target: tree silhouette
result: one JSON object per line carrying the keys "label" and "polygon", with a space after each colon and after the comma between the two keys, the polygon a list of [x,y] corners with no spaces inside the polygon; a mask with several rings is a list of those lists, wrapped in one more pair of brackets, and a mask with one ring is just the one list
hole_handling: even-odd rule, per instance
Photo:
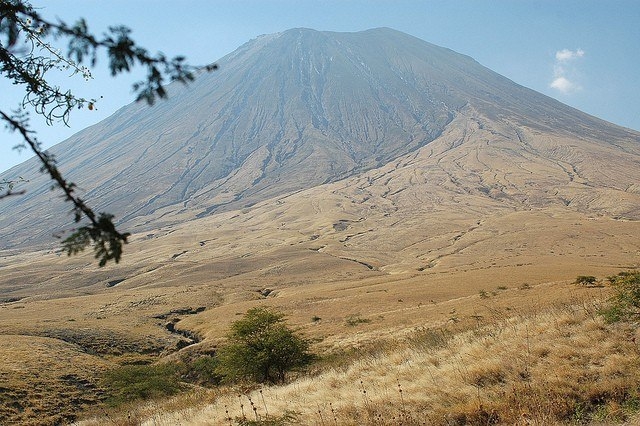
{"label": "tree silhouette", "polygon": [[[79,253],[91,244],[101,267],[111,260],[119,262],[129,234],[118,231],[113,222],[113,215],[102,212],[96,213],[75,192],[75,185],[64,178],[58,169],[55,157],[42,149],[42,145],[29,125],[29,112],[33,112],[43,118],[47,124],[61,123],[67,126],[71,110],[81,108],[94,109],[97,100],[77,97],[71,91],[49,83],[47,73],[54,70],[70,71],[72,75],[87,79],[91,78],[91,70],[85,64],[96,66],[98,52],[103,50],[107,54],[109,70],[113,76],[130,71],[135,66],[143,66],[147,72],[146,79],[133,85],[137,100],[153,104],[156,99],[167,97],[163,84],[171,81],[190,82],[199,68],[189,65],[182,56],[168,58],[162,53],[152,54],[135,43],[131,37],[131,30],[123,26],[114,26],[101,36],[96,36],[89,31],[86,21],[82,19],[71,25],[60,20],[53,22],[45,19],[25,0],[0,0],[0,74],[13,84],[24,89],[24,97],[13,111],[0,111],[0,119],[9,131],[18,133],[23,141],[16,147],[30,149],[40,161],[42,172],[47,173],[53,182],[53,188],[59,188],[64,194],[64,199],[72,204],[75,223],[88,220],[63,241],[63,246],[69,255]],[[0,198],[15,195],[20,195],[21,191],[13,191],[16,181],[1,181],[0,186]],[[203,68],[209,70],[217,69],[217,65],[210,65]],[[66,45],[65,53],[55,45]]]}

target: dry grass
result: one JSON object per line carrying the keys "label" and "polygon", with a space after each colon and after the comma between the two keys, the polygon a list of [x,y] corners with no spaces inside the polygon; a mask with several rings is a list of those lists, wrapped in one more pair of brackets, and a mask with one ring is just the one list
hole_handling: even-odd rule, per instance
{"label": "dry grass", "polygon": [[[503,264],[492,267],[473,266],[446,268],[436,267],[420,272],[389,274],[369,269],[360,264],[299,247],[278,246],[271,251],[253,253],[247,271],[232,273],[236,261],[206,261],[205,256],[219,253],[220,248],[183,255],[197,259],[171,262],[149,259],[151,251],[172,253],[180,244],[188,244],[187,231],[176,231],[155,242],[133,242],[123,269],[113,268],[96,271],[85,258],[62,259],[46,254],[28,260],[29,269],[17,260],[4,267],[4,285],[10,296],[23,299],[0,303],[0,333],[5,336],[21,335],[25,337],[0,350],[0,356],[20,359],[31,372],[16,380],[13,372],[6,372],[6,394],[29,408],[20,412],[21,420],[41,419],[39,407],[45,405],[49,413],[58,413],[57,404],[65,404],[69,420],[98,400],[90,390],[84,397],[93,403],[70,404],[66,399],[67,391],[55,384],[46,398],[37,389],[56,377],[36,376],[40,364],[62,371],[68,367],[57,345],[40,353],[39,361],[15,353],[28,351],[30,336],[47,336],[66,339],[71,346],[88,353],[85,358],[88,368],[75,371],[80,380],[95,380],[95,371],[135,360],[139,351],[153,359],[173,353],[180,338],[165,329],[167,320],[155,318],[179,308],[207,308],[196,315],[175,315],[177,328],[191,330],[205,340],[185,351],[213,349],[232,321],[251,307],[268,305],[284,310],[291,324],[316,341],[319,352],[349,353],[349,348],[372,348],[353,367],[348,355],[335,372],[302,380],[298,385],[307,396],[291,405],[287,396],[269,395],[276,390],[265,390],[265,400],[270,413],[283,415],[291,407],[316,420],[319,405],[325,423],[332,410],[343,421],[372,411],[376,407],[389,407],[374,413],[398,413],[396,382],[400,381],[407,405],[417,417],[439,405],[452,408],[455,401],[477,395],[477,390],[504,386],[514,374],[500,370],[501,360],[490,357],[460,380],[462,389],[445,390],[440,402],[430,395],[420,402],[413,401],[438,387],[431,376],[443,381],[436,369],[452,361],[420,339],[409,340],[429,329],[476,327],[517,315],[526,317],[555,303],[585,296],[601,296],[602,289],[589,289],[567,284],[582,273],[603,277],[617,272],[621,264],[631,258],[625,254],[613,259],[568,257],[527,265],[527,259],[511,258],[508,251]],[[158,404],[150,408],[134,406],[122,409],[122,418],[112,413],[115,422],[162,417]],[[407,366],[420,363],[412,354],[420,354],[429,362],[425,380],[432,385],[425,390],[414,384],[420,376],[416,371],[403,373],[395,358],[406,359]],[[181,417],[196,420],[199,405],[218,394],[173,400]],[[543,354],[547,350],[565,351],[570,359],[571,344],[556,348],[551,342],[545,347],[531,349],[533,354]],[[227,401],[233,417],[240,415],[236,393]],[[376,404],[364,406],[360,379]],[[20,277],[26,281],[46,284],[19,287]],[[266,298],[258,292],[266,287],[275,290]],[[313,387],[325,390],[329,396],[314,395]],[[126,278],[114,287],[105,286],[111,281]],[[359,365],[372,365],[363,373],[358,373]],[[388,345],[399,349],[395,354],[387,353]],[[569,316],[558,323],[577,321]],[[377,374],[395,372],[387,379]],[[223,404],[214,415],[224,413]],[[226,277],[222,266],[230,268]]]}
{"label": "dry grass", "polygon": [[[202,339],[200,343],[181,350],[180,354],[214,349],[232,321],[253,306],[271,306],[285,311],[291,324],[316,342],[317,351],[342,354],[333,368],[285,387],[263,390],[270,415],[300,410],[307,423],[330,424],[334,415],[342,421],[383,417],[388,424],[402,415],[435,422],[479,416],[496,410],[509,420],[544,412],[542,408],[519,407],[520,413],[507,414],[500,406],[512,395],[525,395],[541,407],[555,400],[545,389],[564,381],[579,384],[557,388],[558,392],[583,393],[582,385],[605,373],[626,381],[631,356],[622,331],[602,332],[590,306],[568,314],[553,304],[606,296],[601,289],[569,286],[578,274],[605,277],[637,264],[638,193],[611,188],[634,188],[638,168],[621,165],[605,145],[579,163],[580,175],[573,176],[559,155],[579,155],[587,143],[556,135],[540,138],[533,129],[523,135],[532,152],[514,159],[512,149],[501,150],[502,136],[513,130],[486,125],[447,130],[443,137],[413,154],[353,178],[258,203],[252,207],[193,220],[193,211],[167,212],[166,218],[146,217],[139,220],[167,224],[150,232],[134,233],[120,265],[97,269],[90,253],[68,259],[51,249],[37,252],[0,252],[0,335],[13,343],[0,347],[0,358],[21,360],[27,373],[20,375],[1,365],[3,393],[24,404],[23,419],[37,419],[40,412],[28,411],[44,404],[54,413],[63,388],[53,386],[47,402],[37,389],[57,380],[55,375],[36,374],[43,364],[53,371],[67,371],[66,353],[71,349],[84,354],[76,372],[81,380],[94,380],[95,371],[144,358],[172,360],[183,337],[167,330],[167,322]],[[172,399],[180,416],[206,423],[197,401],[225,401],[217,392]],[[123,408],[122,421],[151,418],[160,406]],[[25,355],[39,338],[56,339],[35,358]],[[226,402],[232,417],[240,415],[235,391]],[[203,410],[224,419],[224,402]],[[445,329],[456,336],[445,342],[433,330]],[[605,163],[619,165],[605,177]],[[615,413],[615,398],[607,396],[612,405],[604,411]],[[77,404],[68,409],[76,415],[85,405]],[[555,370],[558,377],[535,376]],[[568,372],[585,370],[585,378]],[[603,365],[588,364],[588,355]],[[592,163],[597,173],[585,173]],[[179,314],[175,311],[194,311],[198,314]]]}
{"label": "dry grass", "polygon": [[294,418],[291,424],[388,425],[406,424],[457,425],[539,425],[584,423],[599,424],[623,424],[640,406],[640,352],[635,341],[635,328],[624,324],[606,325],[596,313],[598,300],[586,299],[519,316],[489,318],[484,325],[465,330],[419,329],[398,338],[363,346],[359,351],[344,353],[314,374],[299,378],[288,385],[262,388],[248,392],[234,389],[177,397],[165,404],[146,405],[136,412],[136,420],[148,425],[190,424],[195,425],[233,424],[240,419],[259,420]]}
{"label": "dry grass", "polygon": [[[0,420],[4,424],[39,425],[68,423],[76,418],[78,412],[85,410],[101,401],[104,391],[101,387],[99,379],[101,374],[107,367],[107,363],[83,352],[76,346],[56,339],[10,335],[0,337],[0,346],[4,348],[0,353]],[[56,362],[49,361],[52,353],[57,357]]]}

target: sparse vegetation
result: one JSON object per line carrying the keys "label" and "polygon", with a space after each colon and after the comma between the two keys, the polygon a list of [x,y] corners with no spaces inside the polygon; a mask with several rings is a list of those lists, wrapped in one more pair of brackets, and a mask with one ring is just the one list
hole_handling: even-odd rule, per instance
{"label": "sparse vegetation", "polygon": [[108,405],[116,406],[139,399],[145,400],[174,395],[184,388],[179,379],[179,370],[177,366],[168,364],[151,364],[147,365],[126,365],[112,369],[105,374],[104,382],[109,391],[109,396],[107,400]]}
{"label": "sparse vegetation", "polygon": [[[455,331],[445,328],[418,329],[404,338],[399,337],[377,342],[326,359],[320,371],[300,378],[290,385],[262,388],[239,396],[232,391],[217,396],[212,405],[189,417],[177,413],[154,418],[162,423],[223,419],[230,425],[338,424],[353,425],[406,424],[458,425],[519,424],[634,424],[640,404],[640,356],[634,343],[628,337],[633,328],[627,323],[608,325],[594,313],[597,305],[584,300],[576,300],[574,304],[567,304],[512,318],[492,318],[489,324]],[[291,401],[295,401],[295,412],[291,411]]]}
{"label": "sparse vegetation", "polygon": [[596,282],[596,277],[594,276],[588,276],[580,275],[576,277],[575,283],[581,285],[586,285],[586,286],[595,284]]}
{"label": "sparse vegetation", "polygon": [[613,288],[614,294],[609,301],[608,305],[601,309],[600,313],[608,323],[612,323],[620,321],[625,321],[638,320],[640,313],[640,272],[620,272],[618,275],[607,278]]}
{"label": "sparse vegetation", "polygon": [[347,317],[345,321],[347,325],[352,327],[355,326],[371,322],[372,321],[368,318],[364,318],[362,317],[358,314],[352,314]]}

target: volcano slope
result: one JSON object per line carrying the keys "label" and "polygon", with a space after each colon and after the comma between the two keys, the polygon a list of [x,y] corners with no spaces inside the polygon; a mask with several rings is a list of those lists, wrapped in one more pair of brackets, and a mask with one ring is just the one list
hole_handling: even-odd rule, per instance
{"label": "volcano slope", "polygon": [[[174,214],[185,213],[180,220],[202,217],[218,212],[244,208],[273,197],[344,179],[386,164],[433,142],[463,111],[472,118],[471,110],[512,130],[504,138],[512,138],[521,126],[535,134],[555,133],[617,146],[633,158],[637,134],[597,119],[516,84],[467,57],[390,29],[381,28],[357,33],[334,33],[300,29],[259,37],[218,61],[220,71],[201,75],[191,86],[172,85],[167,89],[171,98],[150,108],[140,104],[126,106],[102,122],[52,148],[61,169],[98,211],[112,212],[127,230],[140,232],[175,223]],[[34,159],[1,175],[8,180],[20,176],[27,180],[25,197],[5,199],[0,217],[0,240],[3,248],[51,243],[51,233],[64,231],[69,209],[51,190]],[[588,167],[581,158],[565,158],[566,152],[541,153],[555,164],[559,161],[573,174],[572,164],[579,169]],[[527,160],[525,136],[513,149]],[[612,187],[617,184],[614,177],[604,183]],[[485,170],[481,163],[468,173]],[[500,171],[501,164],[485,162]]]}
{"label": "volcano slope", "polygon": [[[121,264],[98,268],[89,254],[68,258],[41,244],[56,214],[35,177],[28,198],[10,203],[2,213],[3,227],[0,333],[9,344],[3,345],[0,372],[7,402],[1,416],[9,421],[49,418],[51,422],[74,418],[78,412],[101,399],[99,373],[119,363],[156,361],[215,349],[232,320],[252,306],[267,305],[283,309],[292,323],[318,342],[315,350],[329,352],[380,340],[421,327],[436,328],[509,312],[527,312],[588,297],[596,290],[570,285],[577,274],[601,277],[638,265],[640,135],[589,116],[514,84],[469,59],[388,29],[347,34],[294,30],[252,41],[219,62],[233,70],[181,90],[174,88],[170,102],[147,111],[135,104],[56,148],[62,160],[66,151],[74,177],[103,207],[114,209],[134,233]],[[191,113],[193,121],[170,118],[224,88],[228,79],[237,87],[225,98],[249,99],[234,109]],[[278,73],[263,73],[264,85],[252,79],[262,75],[246,61],[262,65],[281,51],[280,73],[292,68],[300,78],[282,78],[298,90],[272,84]],[[19,226],[35,221],[48,207],[53,209],[31,236]],[[117,145],[140,132],[159,132],[142,140],[155,143]],[[376,87],[378,98],[356,97],[353,91],[367,92]],[[504,289],[487,304],[480,295],[500,288]],[[227,160],[225,172],[205,171],[204,164],[218,168]],[[216,140],[201,135],[205,128],[215,128]],[[196,163],[201,165],[197,179],[190,177]],[[262,121],[246,113],[261,110]],[[98,171],[82,178],[84,167]],[[288,136],[297,124],[298,140]],[[254,144],[249,148],[239,145],[245,138]],[[283,114],[273,130],[274,114]],[[348,318],[363,319],[356,328]],[[270,107],[273,98],[285,101]]]}
{"label": "volcano slope", "polygon": [[[504,161],[499,156],[508,140],[494,137],[487,149],[486,136],[507,131],[485,120],[481,130],[477,122],[463,118],[470,126],[462,129],[455,123],[430,145],[410,155],[356,177],[269,200],[244,209],[218,214],[134,236],[122,265],[97,269],[89,256],[67,258],[51,253],[22,253],[4,257],[0,330],[11,343],[3,347],[6,359],[21,360],[21,376],[16,376],[14,363],[3,363],[4,373],[16,393],[49,414],[61,408],[41,403],[51,399],[35,389],[46,389],[53,395],[74,396],[78,386],[63,379],[72,374],[98,387],[97,372],[146,354],[144,360],[172,359],[182,337],[166,330],[166,318],[178,318],[177,328],[192,331],[201,341],[176,353],[209,353],[221,341],[232,319],[253,305],[277,306],[308,336],[317,339],[316,351],[328,352],[375,342],[422,327],[446,328],[453,320],[462,324],[499,315],[537,311],[552,306],[601,299],[603,290],[579,288],[570,283],[579,273],[603,277],[636,265],[638,222],[630,218],[632,199],[628,192],[614,188],[594,189],[582,173],[559,161],[553,166],[540,155],[578,142],[564,136],[538,138],[519,126],[520,137],[513,135],[512,144],[528,141],[527,161],[510,173],[469,173],[486,161]],[[45,338],[50,342],[39,358],[19,358],[19,349]],[[594,164],[617,151],[606,146],[585,164]],[[93,386],[81,389],[87,405],[99,398]],[[530,175],[545,173],[545,184],[537,186]],[[77,415],[84,404],[71,402],[69,416]],[[67,355],[56,345],[66,342],[77,355]],[[586,153],[578,147],[564,155],[584,158]],[[71,358],[78,366],[72,373],[64,369]],[[481,295],[503,289],[488,302]],[[350,326],[349,318],[363,319],[361,326]],[[483,161],[482,149],[494,153]],[[596,143],[580,140],[581,147]]]}

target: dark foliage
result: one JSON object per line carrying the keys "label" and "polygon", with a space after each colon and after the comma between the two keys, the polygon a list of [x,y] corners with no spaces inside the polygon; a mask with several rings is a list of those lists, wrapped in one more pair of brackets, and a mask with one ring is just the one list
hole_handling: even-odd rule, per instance
{"label": "dark foliage", "polygon": [[596,283],[596,277],[592,276],[587,276],[579,275],[581,276],[577,276],[575,283],[577,284],[586,285],[592,285]]}
{"label": "dark foliage", "polygon": [[168,364],[154,365],[127,365],[116,368],[107,372],[104,378],[104,383],[108,390],[108,397],[107,402],[109,405],[116,406],[139,399],[146,400],[173,395],[182,390],[184,386],[178,379],[178,367]]}
{"label": "dark foliage", "polygon": [[299,336],[284,323],[284,314],[266,308],[254,308],[247,311],[243,318],[233,323],[228,338],[228,344],[218,352],[218,371],[224,376],[227,381],[250,380],[261,383],[268,382],[284,382],[287,372],[307,364],[311,361],[311,356],[308,351],[309,345],[308,341]]}
{"label": "dark foliage", "polygon": [[[0,111],[0,119],[9,131],[19,133],[23,141],[17,148],[30,148],[42,164],[41,170],[48,174],[54,183],[53,188],[60,188],[64,193],[65,200],[72,203],[75,223],[86,219],[89,223],[79,227],[63,242],[63,246],[69,255],[77,253],[92,244],[101,267],[111,260],[117,263],[121,258],[123,245],[127,243],[128,233],[119,232],[113,222],[113,216],[107,213],[95,213],[75,192],[75,185],[64,178],[58,169],[56,159],[44,150],[33,131],[29,129],[29,111],[35,112],[50,125],[60,122],[67,125],[72,109],[83,108],[94,109],[97,100],[77,97],[70,91],[48,83],[47,73],[52,70],[64,70],[87,79],[91,79],[91,71],[83,64],[96,65],[98,51],[105,51],[108,58],[108,66],[112,75],[128,72],[135,66],[141,66],[147,69],[147,79],[133,84],[137,99],[153,104],[156,98],[166,98],[166,92],[163,86],[167,81],[179,81],[185,83],[193,80],[197,68],[187,64],[184,57],[167,58],[164,54],[160,53],[154,55],[136,44],[131,37],[131,30],[122,26],[110,27],[108,32],[99,37],[91,33],[84,18],[72,25],[59,20],[55,22],[46,20],[25,0],[0,0],[0,74],[10,82],[24,89],[24,96],[14,112]],[[12,191],[12,182],[4,182],[0,189],[9,188],[0,198],[21,193]],[[51,42],[66,44],[66,54],[51,44]],[[216,69],[214,64],[203,68],[209,70]]]}

